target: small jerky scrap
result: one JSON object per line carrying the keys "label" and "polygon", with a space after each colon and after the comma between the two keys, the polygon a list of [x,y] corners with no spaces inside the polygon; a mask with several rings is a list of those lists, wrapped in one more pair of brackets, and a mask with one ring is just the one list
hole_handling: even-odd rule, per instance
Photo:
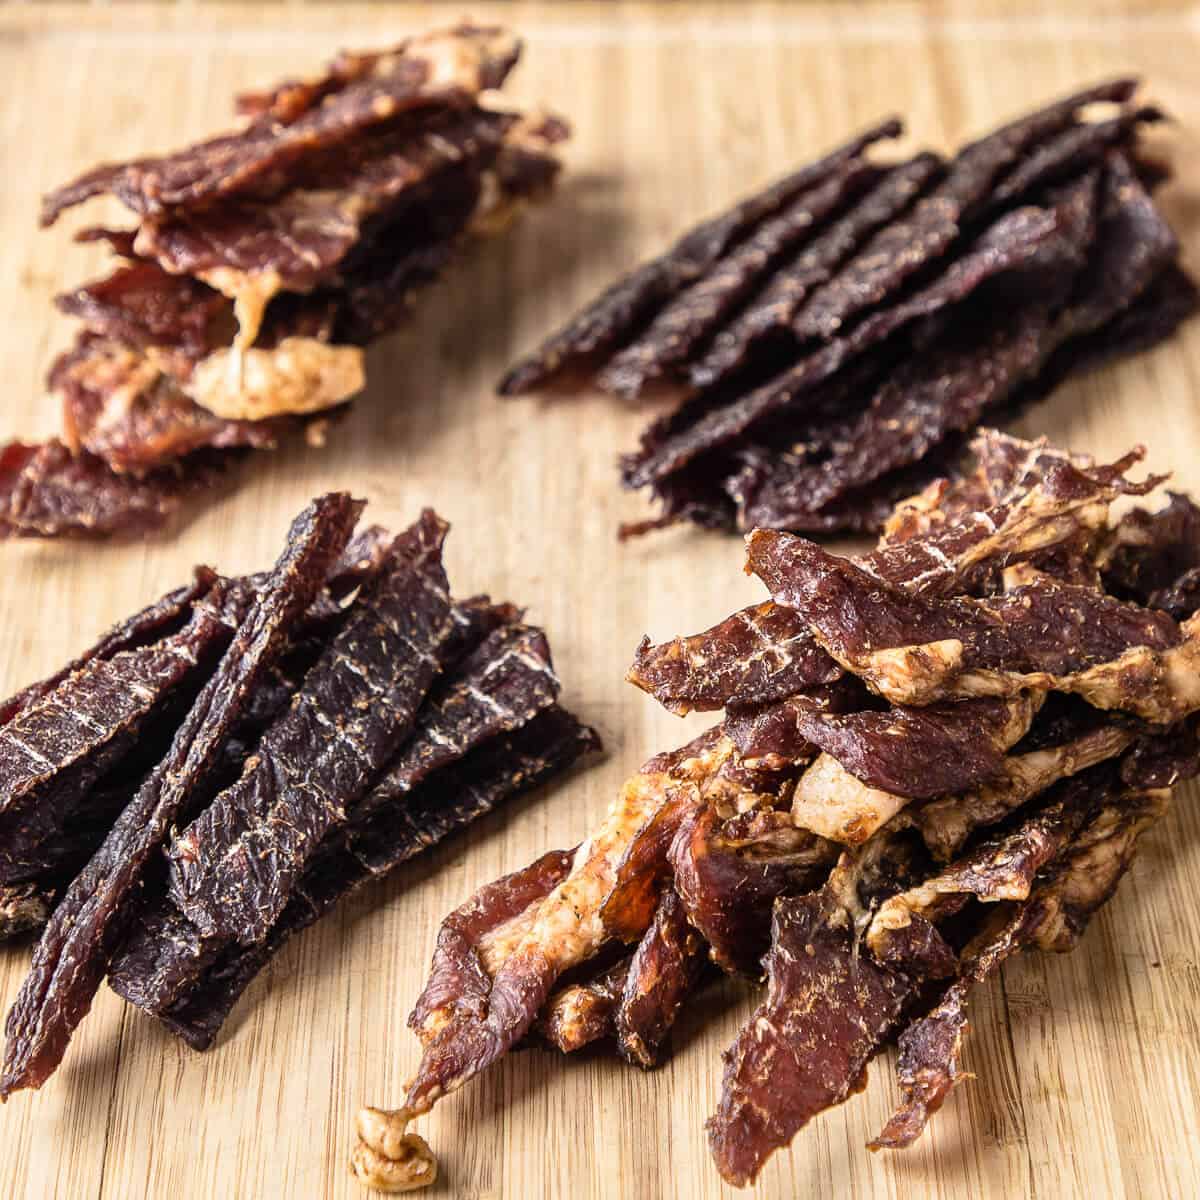
{"label": "small jerky scrap", "polygon": [[[723,719],[690,742],[646,761],[584,844],[488,887],[448,921],[425,993],[411,1019],[425,1052],[400,1110],[362,1110],[354,1171],[367,1184],[392,1189],[423,1184],[433,1170],[432,1152],[409,1125],[532,1033],[564,1052],[607,1043],[636,1066],[655,1065],[663,1038],[694,992],[705,965],[768,987],[726,1056],[722,1096],[707,1129],[715,1165],[726,1181],[742,1187],[813,1118],[862,1089],[870,1060],[898,1035],[901,1108],[871,1147],[908,1146],[958,1083],[969,992],[1018,950],[1069,950],[1132,862],[1138,839],[1165,811],[1171,787],[1199,774],[1200,509],[1184,496],[1141,503],[1166,477],[1132,478],[1140,447],[1109,464],[984,429],[973,441],[968,470],[925,483],[887,514],[876,550],[842,559],[789,532],[758,530],[748,538],[749,566],[772,595],[698,635],[639,646],[629,679],[675,713],[724,709]],[[1018,188],[1023,194],[1121,134],[1077,129],[1050,113]],[[1137,185],[1114,192],[1095,174],[1089,183],[1067,180],[1074,217],[1130,227],[1148,214]],[[1104,251],[1106,291],[1155,257],[1123,235]],[[1005,150],[1007,134],[979,159],[982,172]],[[1083,292],[1076,312],[1096,303],[1098,292]]]}
{"label": "small jerky scrap", "polygon": [[74,345],[51,365],[46,384],[62,406],[62,437],[37,446],[16,442],[0,450],[0,535],[37,537],[139,535],[164,525],[182,503],[210,486],[215,475],[250,450],[273,448],[300,430],[319,445],[328,411],[344,405],[365,386],[364,347],[403,324],[420,289],[434,281],[472,236],[500,232],[523,207],[550,194],[560,167],[555,147],[570,134],[565,122],[548,114],[499,109],[493,99],[520,58],[521,42],[504,28],[467,23],[411,38],[388,50],[339,56],[323,75],[303,83],[286,82],[241,105],[242,128],[164,156],[100,166],[44,198],[41,223],[49,226],[66,210],[101,194],[118,198],[136,221],[131,229],[85,229],[79,240],[106,244],[118,261],[111,273],[60,295],[58,309],[82,323]]}
{"label": "small jerky scrap", "polygon": [[521,608],[480,596],[454,602],[441,560],[447,525],[430,509],[398,537],[375,525],[353,534],[363,504],[337,492],[314,501],[293,523],[286,549],[272,571],[231,579],[198,567],[193,580],[116,626],[63,670],[27,687],[0,706],[0,770],[6,773],[0,810],[0,938],[42,928],[30,972],[8,1017],[1,1092],[40,1086],[56,1067],[105,974],[114,990],[198,1050],[211,1046],[236,1000],[290,938],[332,910],[339,900],[600,749],[598,735],[557,703],[559,688],[544,631],[524,622]]}
{"label": "small jerky scrap", "polygon": [[751,530],[757,527],[820,534],[877,532],[897,501],[944,473],[972,429],[1010,406],[1040,397],[1069,374],[1152,345],[1170,334],[1200,303],[1195,287],[1178,264],[1178,246],[1137,167],[1142,130],[1163,114],[1136,101],[1137,80],[1119,77],[1069,95],[966,145],[947,160],[926,151],[902,162],[880,163],[866,152],[896,130],[884,124],[689,232],[667,252],[621,279],[506,375],[499,387],[506,395],[581,380],[627,399],[664,390],[681,398],[675,410],[653,421],[621,466],[624,486],[649,490],[662,515],[623,527],[623,537],[687,520],[707,528]]}

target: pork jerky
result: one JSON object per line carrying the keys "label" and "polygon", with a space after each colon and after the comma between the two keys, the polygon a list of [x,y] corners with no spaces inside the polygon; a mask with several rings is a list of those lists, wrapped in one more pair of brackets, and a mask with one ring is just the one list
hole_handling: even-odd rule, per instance
{"label": "pork jerky", "polygon": [[332,494],[311,504],[293,523],[287,550],[172,742],[171,748],[134,796],[90,862],[69,887],[37,944],[30,970],[8,1015],[0,1097],[22,1088],[40,1086],[59,1064],[75,1027],[84,1016],[103,977],[121,929],[125,900],[141,879],[145,865],[172,823],[187,813],[189,794],[211,770],[232,728],[264,670],[280,652],[293,623],[311,603],[333,563],[349,540],[360,507],[345,494]]}
{"label": "pork jerky", "polygon": [[[396,541],[394,566],[381,575],[313,669],[286,715],[266,733],[247,772],[174,840],[168,850],[171,900],[205,935],[236,938],[246,944],[261,940],[281,913],[296,880],[327,830],[345,819],[346,812],[384,763],[395,745],[410,733],[418,708],[438,670],[437,651],[451,632],[449,593],[440,555],[447,526],[429,511]],[[314,761],[303,752],[320,746]]]}

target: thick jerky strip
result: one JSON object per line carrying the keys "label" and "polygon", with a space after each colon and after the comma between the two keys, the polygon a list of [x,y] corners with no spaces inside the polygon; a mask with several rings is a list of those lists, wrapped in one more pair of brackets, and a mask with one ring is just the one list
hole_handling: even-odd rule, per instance
{"label": "thick jerky strip", "polygon": [[704,964],[704,943],[689,923],[683,906],[672,888],[663,892],[651,924],[628,964],[614,1019],[620,1053],[630,1062],[649,1070],[657,1064],[660,1049],[686,996],[698,979]]}
{"label": "thick jerky strip", "polygon": [[675,886],[690,921],[708,943],[712,960],[726,972],[758,978],[772,904],[780,895],[807,893],[823,881],[838,852],[836,846],[792,825],[789,813],[768,810],[747,813],[723,822],[711,808],[699,808],[688,814],[669,851]]}
{"label": "thick jerky strip", "polygon": [[417,523],[397,539],[394,564],[356,604],[347,623],[312,670],[287,714],[266,733],[244,775],[173,841],[167,853],[170,866],[169,892],[174,903],[205,935],[239,939],[244,945],[262,939],[283,910],[292,887],[327,830],[340,823],[397,743],[408,737],[420,704],[439,669],[437,651],[451,632],[448,586],[441,563],[441,550],[447,526],[428,509]]}
{"label": "thick jerky strip", "polygon": [[0,449],[0,537],[90,537],[139,534],[161,528],[189,496],[211,487],[219,477],[225,462],[224,458],[193,456],[171,468],[138,477],[115,473],[102,459],[87,453],[75,455],[58,439],[39,444],[13,442]]}
{"label": "thick jerky strip", "polygon": [[109,660],[119,653],[137,649],[175,631],[194,605],[213,588],[218,578],[209,567],[196,567],[192,582],[168,593],[160,599],[107,631],[94,645],[51,676],[23,688],[0,705],[0,727],[6,724],[17,714],[58,687],[63,681],[96,660]]}
{"label": "thick jerky strip", "polygon": [[[600,747],[597,736],[563,709],[552,708],[515,733],[500,738],[431,777],[411,795],[403,807],[353,826],[352,853],[342,852],[316,860],[265,941],[249,947],[232,945],[168,1006],[144,1006],[195,1049],[208,1049],[238,997],[268,962],[292,936],[320,918],[349,893],[446,839],[505,801],[541,785]],[[439,996],[469,1005],[471,951],[465,942],[452,947],[449,933],[439,937],[440,974],[428,1002],[436,1007]],[[118,992],[139,1003],[122,985],[141,983],[136,969],[113,981]],[[508,908],[488,902],[480,919],[499,921]],[[515,885],[507,900],[532,902]],[[484,926],[472,925],[469,937],[483,938]],[[559,854],[564,873],[571,854]],[[550,890],[543,873],[539,887]],[[461,921],[455,933],[465,933]],[[425,1015],[435,1022],[431,1008]]]}
{"label": "thick jerky strip", "polygon": [[1136,80],[1114,80],[1074,95],[1007,125],[962,149],[951,162],[946,179],[926,198],[918,202],[910,216],[889,226],[876,235],[833,280],[811,298],[792,325],[798,338],[828,338],[837,334],[850,318],[881,301],[926,264],[940,258],[958,236],[962,227],[987,200],[999,173],[1018,161],[1030,146],[1073,125],[1077,112],[1088,104],[1103,101],[1124,102],[1136,88]]}
{"label": "thick jerky strip", "polygon": [[75,1027],[85,1016],[121,931],[128,898],[139,882],[146,864],[171,825],[187,814],[189,797],[213,768],[231,730],[265,670],[282,649],[294,623],[314,599],[331,566],[347,543],[362,505],[337,492],[314,502],[294,521],[286,548],[271,578],[173,740],[170,750],[142,785],[90,862],[68,889],[35,949],[32,965],[8,1017],[0,1095],[5,1098],[17,1089],[40,1086],[59,1064]]}
{"label": "thick jerky strip", "polygon": [[13,883],[38,877],[44,866],[43,844],[54,840],[76,813],[88,811],[88,793],[96,781],[129,754],[157,714],[167,711],[176,695],[197,683],[228,643],[232,633],[217,611],[201,603],[184,629],[149,646],[120,653],[110,659],[95,658],[0,729],[0,882]]}
{"label": "thick jerky strip", "polygon": [[853,923],[826,891],[777,901],[771,924],[771,947],[765,961],[768,978],[767,998],[751,1017],[726,1055],[722,1095],[716,1114],[707,1123],[710,1149],[721,1177],[737,1187],[754,1181],[769,1155],[786,1144],[814,1117],[863,1087],[865,1069],[911,998],[914,988],[907,976],[856,952]]}
{"label": "thick jerky strip", "polygon": [[534,1026],[537,1034],[563,1053],[571,1053],[614,1033],[614,1015],[620,1002],[630,969],[632,956],[627,956],[614,964],[601,969],[586,981],[569,985],[552,995]]}
{"label": "thick jerky strip", "polygon": [[851,161],[818,186],[801,194],[777,215],[765,221],[712,267],[711,271],[675,295],[657,315],[645,331],[613,357],[597,377],[598,386],[630,400],[639,395],[646,384],[681,366],[712,334],[722,321],[778,263],[778,259],[825,222],[837,209],[876,178],[876,170],[862,161]]}
{"label": "thick jerky strip", "polygon": [[0,885],[0,941],[41,929],[47,921],[53,908],[53,897],[34,884],[11,885]]}
{"label": "thick jerky strip", "polygon": [[486,88],[499,87],[519,56],[519,45],[511,35],[498,28],[463,26],[409,40],[391,53],[378,56],[371,72],[329,92],[322,103],[285,125],[265,114],[241,132],[217,137],[168,156],[99,167],[44,198],[41,224],[50,225],[62,211],[97,195],[111,193],[141,217],[175,209],[200,207],[266,183],[278,191],[307,157],[360,136],[365,130],[432,103],[456,103]]}
{"label": "thick jerky strip", "polygon": [[826,282],[836,268],[870,235],[904,212],[944,164],[936,154],[924,153],[890,170],[872,191],[776,272],[764,289],[726,327],[720,330],[705,353],[688,369],[691,385],[701,389],[721,382],[748,363],[750,352],[763,338],[789,329],[798,309],[815,288]]}
{"label": "thick jerky strip", "polygon": [[664,254],[640,266],[614,284],[552,336],[535,352],[513,366],[498,386],[501,394],[512,395],[535,390],[559,371],[607,351],[625,342],[644,320],[675,294],[704,276],[736,244],[763,221],[771,217],[802,192],[859,157],[874,142],[899,136],[902,124],[893,118],[872,128],[847,143],[688,232]]}

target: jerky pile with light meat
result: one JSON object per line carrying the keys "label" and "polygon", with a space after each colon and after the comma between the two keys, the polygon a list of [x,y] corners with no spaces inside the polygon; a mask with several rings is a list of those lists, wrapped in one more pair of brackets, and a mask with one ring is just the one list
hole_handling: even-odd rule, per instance
{"label": "jerky pile with light meat", "polygon": [[553,148],[568,132],[558,118],[499,109],[493,99],[519,58],[521,43],[503,28],[466,25],[409,39],[391,50],[340,55],[323,75],[237,98],[242,128],[165,156],[98,167],[43,199],[42,224],[51,225],[66,210],[101,194],[118,198],[137,220],[133,228],[86,228],[78,240],[105,243],[120,262],[108,276],[57,297],[58,308],[82,323],[74,345],[51,366],[47,384],[62,407],[62,436],[39,445],[15,442],[0,451],[0,536],[128,535],[160,526],[185,497],[205,488],[234,455],[269,447],[302,428],[319,444],[329,415],[364,387],[363,348],[403,323],[418,290],[435,279],[471,234],[499,230],[523,204],[549,194],[560,167]]}
{"label": "jerky pile with light meat", "polygon": [[1142,129],[1161,114],[1135,101],[1136,80],[1117,79],[1080,92],[1001,128],[946,158],[926,151],[899,162],[877,163],[866,152],[903,131],[899,120],[888,120],[688,232],[667,251],[619,280],[507,374],[499,389],[507,394],[591,384],[626,400],[662,392],[682,399],[674,410],[653,422],[621,464],[625,487],[649,490],[662,515],[623,529],[631,535],[685,520],[720,530],[766,528],[815,533],[878,531],[895,501],[949,470],[971,430],[1045,394],[1066,376],[1105,358],[1133,352],[1166,337],[1197,305],[1196,289],[1177,263],[1179,246],[1149,194],[1168,174],[1138,146]]}
{"label": "jerky pile with light meat", "polygon": [[859,1090],[870,1059],[897,1038],[902,1104],[871,1147],[907,1147],[957,1083],[971,990],[1020,949],[1070,950],[1130,864],[1140,835],[1166,811],[1172,785],[1200,769],[1200,508],[1183,496],[1136,502],[1120,520],[1109,517],[1113,501],[1147,495],[1163,478],[1132,479],[1140,449],[1107,466],[988,430],[975,440],[972,471],[931,485],[894,509],[876,550],[859,558],[836,557],[800,535],[758,529],[748,539],[749,565],[771,596],[703,633],[640,647],[628,678],[676,713],[725,710],[722,722],[687,745],[646,762],[580,848],[551,854],[485,888],[443,922],[428,983],[409,1020],[424,1050],[401,1110],[362,1112],[354,1168],[365,1182],[393,1189],[430,1175],[432,1155],[407,1124],[518,1044],[535,1037],[566,1051],[608,1037],[629,1063],[649,1067],[708,969],[767,983],[762,1002],[726,1054],[723,1090],[707,1128],[713,1159],[725,1180],[742,1186],[813,1117]]}
{"label": "jerky pile with light meat", "polygon": [[117,626],[63,670],[0,705],[0,938],[40,929],[29,972],[7,1016],[0,1098],[42,1084],[57,1067],[103,981],[198,1050],[210,1046],[238,997],[288,939],[329,912],[338,901],[518,795],[556,776],[599,745],[596,735],[557,703],[560,688],[545,635],[510,604],[451,597],[441,557],[448,526],[429,509],[398,537],[377,526],[353,533],[363,504],[337,492],[314,501],[297,518],[273,570],[235,579],[198,567],[193,580]]}

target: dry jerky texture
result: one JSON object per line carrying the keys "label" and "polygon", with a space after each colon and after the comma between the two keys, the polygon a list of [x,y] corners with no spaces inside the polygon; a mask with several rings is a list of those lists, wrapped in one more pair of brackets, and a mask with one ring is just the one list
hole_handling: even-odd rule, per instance
{"label": "dry jerky texture", "polygon": [[[364,1110],[354,1171],[376,1187],[425,1178],[432,1153],[408,1128],[413,1120],[533,1033],[562,1053],[608,1039],[629,1062],[648,1068],[663,1054],[663,1038],[699,983],[705,960],[731,976],[767,984],[764,998],[726,1055],[723,1089],[707,1131],[716,1167],[730,1183],[744,1185],[813,1118],[862,1088],[871,1058],[898,1036],[902,1107],[871,1146],[907,1146],[958,1083],[969,993],[1022,948],[1069,950],[1131,862],[1139,836],[1164,812],[1169,787],[1200,772],[1196,636],[1200,631],[1200,510],[1185,497],[1140,501],[1164,479],[1135,477],[1140,448],[1109,464],[984,430],[974,439],[970,467],[901,501],[890,515],[874,552],[841,559],[792,534],[759,530],[748,539],[749,563],[773,597],[698,635],[639,646],[630,679],[675,712],[725,709],[724,719],[688,744],[647,761],[580,849],[548,857],[484,890],[445,922],[429,983],[411,1018],[424,1052],[400,1110]],[[1068,187],[1079,229],[1109,206],[1097,177]],[[1132,505],[1118,521],[1110,509],[1119,498]],[[1058,148],[1041,169],[1058,177]]]}
{"label": "dry jerky texture", "polygon": [[544,632],[523,622],[520,608],[481,596],[454,602],[440,557],[448,526],[430,509],[397,537],[376,526],[353,533],[363,503],[333,493],[314,502],[294,521],[286,549],[272,571],[230,580],[198,567],[193,580],[117,626],[62,671],[24,689],[0,707],[0,938],[42,928],[31,969],[8,1016],[1,1094],[40,1085],[56,1068],[105,975],[115,990],[199,1050],[211,1045],[235,1001],[289,938],[326,914],[343,896],[445,839],[509,799],[549,780],[600,747],[598,737],[557,703],[559,687]]}
{"label": "dry jerky texture", "polygon": [[[900,130],[887,122],[685,234],[669,251],[625,276],[509,372],[499,387],[506,394],[583,381],[627,399],[664,391],[679,398],[678,408],[652,422],[621,466],[625,487],[649,490],[662,515],[624,528],[631,535],[687,519],[706,527],[748,531],[756,527],[817,533],[878,531],[898,500],[945,472],[970,429],[1044,393],[1071,372],[1157,343],[1197,307],[1196,289],[1177,265],[1178,245],[1134,168],[1141,130],[1162,114],[1135,101],[1136,81],[1117,78],[1067,97],[965,146],[948,159],[927,152],[891,165],[868,158],[870,147]],[[787,664],[766,662],[754,670],[786,669]]]}
{"label": "dry jerky texture", "polygon": [[79,238],[106,243],[118,261],[110,274],[59,296],[58,309],[82,322],[74,345],[51,366],[47,382],[63,411],[62,437],[38,446],[14,442],[0,451],[0,536],[60,537],[143,534],[164,524],[186,498],[196,495],[247,449],[269,449],[351,399],[364,385],[364,347],[403,323],[420,289],[434,280],[473,235],[500,231],[519,209],[551,192],[560,167],[555,148],[570,132],[557,117],[499,109],[494,98],[520,57],[521,43],[504,28],[467,24],[415,37],[385,51],[340,55],[324,74],[302,83],[285,83],[239,106],[241,128],[168,155],[99,167],[44,198],[42,224],[51,224],[67,209],[104,193],[119,199],[137,221],[130,229],[84,229]]}

